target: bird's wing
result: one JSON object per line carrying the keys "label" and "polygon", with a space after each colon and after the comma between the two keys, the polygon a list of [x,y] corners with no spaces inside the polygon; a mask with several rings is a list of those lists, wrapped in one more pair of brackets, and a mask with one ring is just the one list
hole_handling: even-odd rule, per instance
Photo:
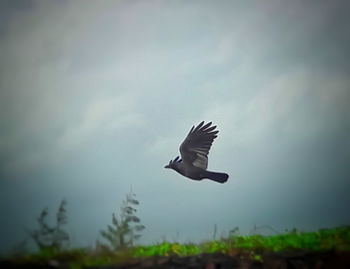
{"label": "bird's wing", "polygon": [[208,163],[208,154],[213,141],[217,136],[218,131],[213,130],[217,127],[215,126],[210,127],[212,123],[210,122],[204,125],[204,121],[202,121],[197,127],[193,126],[185,139],[182,143],[180,147],[180,151],[182,159],[184,163],[191,164],[195,166],[203,169],[207,169]]}

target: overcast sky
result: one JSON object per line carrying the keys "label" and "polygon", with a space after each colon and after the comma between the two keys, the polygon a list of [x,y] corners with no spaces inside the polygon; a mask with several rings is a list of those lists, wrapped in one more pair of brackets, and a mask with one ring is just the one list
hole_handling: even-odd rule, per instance
{"label": "overcast sky", "polygon": [[[45,206],[53,217],[61,200],[67,199],[68,225],[72,246],[91,246],[99,236],[99,231],[111,223],[112,212],[118,213],[120,205],[131,186],[140,203],[138,214],[146,228],[139,243],[159,242],[164,238],[184,242],[211,239],[215,223],[221,235],[238,225],[242,233],[248,233],[254,226],[269,225],[278,231],[295,227],[307,231],[350,224],[350,118],[350,6],[348,1],[99,1],[34,1],[0,1],[0,8],[0,252],[5,252],[27,236],[23,230],[37,228],[36,218]],[[220,131],[209,154],[209,170],[227,172],[231,176],[226,184],[220,184],[206,180],[198,183],[162,167],[178,154],[178,147],[191,127],[203,120],[214,122]]]}

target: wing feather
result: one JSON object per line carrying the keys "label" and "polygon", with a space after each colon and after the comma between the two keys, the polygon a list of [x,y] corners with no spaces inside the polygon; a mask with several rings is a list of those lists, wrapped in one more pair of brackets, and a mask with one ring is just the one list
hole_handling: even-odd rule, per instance
{"label": "wing feather", "polygon": [[211,126],[212,122],[210,122],[204,125],[204,120],[195,127],[193,126],[185,139],[182,143],[180,147],[180,151],[183,162],[203,169],[207,169],[208,163],[208,157],[209,151],[214,140],[218,136],[216,135],[219,131],[215,130],[216,126]]}

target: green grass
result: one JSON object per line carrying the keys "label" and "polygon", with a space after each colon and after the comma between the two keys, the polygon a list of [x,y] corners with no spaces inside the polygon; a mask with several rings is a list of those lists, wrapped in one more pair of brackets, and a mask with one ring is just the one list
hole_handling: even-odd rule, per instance
{"label": "green grass", "polygon": [[166,242],[158,245],[140,246],[134,249],[134,257],[147,257],[156,255],[161,256],[177,255],[181,256],[192,255],[196,255],[200,253],[216,253],[214,252],[229,253],[233,249],[244,251],[269,252],[275,252],[295,250],[316,250],[314,251],[328,250],[332,249],[350,251],[350,227],[338,227],[340,228],[328,229],[324,229],[311,233],[304,233],[296,231],[289,233],[280,235],[270,236],[253,235],[251,236],[235,236],[217,241],[210,241],[200,244],[184,244],[170,243]]}
{"label": "green grass", "polygon": [[111,251],[105,250],[99,253],[82,249],[73,249],[59,252],[52,250],[43,250],[38,253],[27,255],[15,261],[18,263],[25,263],[46,264],[50,260],[55,260],[61,263],[67,264],[71,268],[80,268],[84,266],[99,266],[120,263],[138,258],[157,256],[170,256],[175,255],[180,256],[197,255],[203,253],[216,253],[218,252],[230,255],[236,255],[239,253],[248,253],[252,259],[263,262],[262,254],[272,252],[277,252],[299,250],[307,250],[322,251],[331,250],[350,251],[350,226],[330,229],[323,229],[316,232],[312,232],[306,233],[295,230],[289,233],[272,236],[263,236],[259,235],[245,236],[233,236],[219,240],[211,241],[207,241],[200,244],[184,244],[164,242],[159,244],[139,246],[122,251]]}

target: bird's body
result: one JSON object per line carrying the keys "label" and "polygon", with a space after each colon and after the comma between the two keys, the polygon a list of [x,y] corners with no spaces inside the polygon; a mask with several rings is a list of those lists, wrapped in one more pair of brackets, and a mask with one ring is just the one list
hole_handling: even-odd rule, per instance
{"label": "bird's body", "polygon": [[180,147],[180,151],[182,159],[179,158],[179,156],[169,162],[170,163],[164,167],[166,168],[170,168],[176,171],[182,175],[191,179],[196,180],[201,180],[207,178],[215,181],[221,183],[225,183],[229,177],[228,174],[209,171],[207,170],[208,162],[208,154],[213,141],[217,136],[218,131],[215,130],[216,126],[211,127],[211,122],[204,125],[204,120],[196,127],[193,126],[189,133],[183,142]]}

